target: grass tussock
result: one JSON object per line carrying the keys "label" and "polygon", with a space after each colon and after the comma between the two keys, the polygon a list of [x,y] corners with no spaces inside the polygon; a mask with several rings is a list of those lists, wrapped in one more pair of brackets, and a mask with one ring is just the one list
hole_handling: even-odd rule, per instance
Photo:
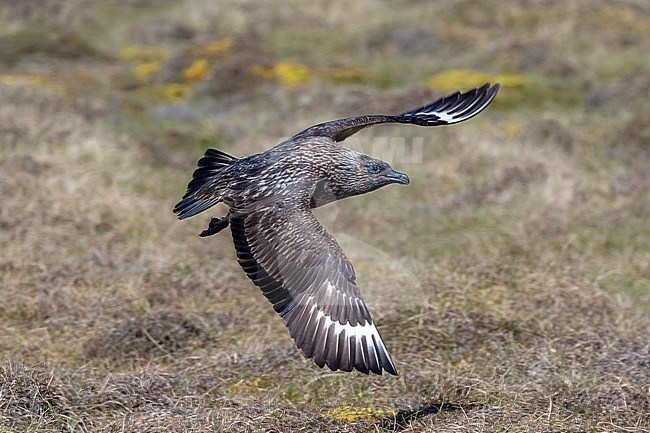
{"label": "grass tussock", "polygon": [[85,344],[84,355],[90,358],[103,358],[122,359],[132,357],[137,359],[146,357],[168,355],[183,350],[188,351],[202,346],[209,337],[209,330],[208,325],[184,316],[176,312],[157,311],[144,314],[140,317],[132,318],[121,321],[103,335],[95,337]]}
{"label": "grass tussock", "polygon": [[[0,430],[49,432],[346,431],[607,431],[646,432],[650,427],[649,227],[650,210],[648,70],[648,9],[639,2],[511,2],[497,10],[483,2],[297,2],[240,2],[223,8],[210,1],[178,2],[57,2],[12,2],[0,15],[0,157]],[[504,89],[490,109],[462,127],[427,129],[382,126],[351,137],[344,144],[386,160],[413,179],[408,188],[389,188],[325,208],[318,216],[340,241],[355,266],[362,291],[400,373],[398,378],[321,371],[298,353],[277,315],[238,267],[228,232],[207,240],[198,237],[208,218],[177,222],[171,212],[204,148],[213,146],[238,156],[265,149],[311,124],[353,114],[402,112],[456,88],[466,89],[487,80],[502,80]]]}

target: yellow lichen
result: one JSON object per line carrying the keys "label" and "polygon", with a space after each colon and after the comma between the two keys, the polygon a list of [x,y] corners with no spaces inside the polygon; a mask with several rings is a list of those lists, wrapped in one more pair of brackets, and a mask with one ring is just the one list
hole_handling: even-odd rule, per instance
{"label": "yellow lichen", "polygon": [[156,88],[156,93],[163,98],[171,100],[178,99],[184,96],[190,89],[190,85],[182,83],[168,83],[160,86]]}
{"label": "yellow lichen", "polygon": [[369,75],[367,72],[357,68],[347,67],[339,67],[330,70],[327,74],[329,78],[332,82],[339,83],[347,83],[356,84],[365,82],[369,80]]}
{"label": "yellow lichen", "polygon": [[204,55],[211,56],[217,56],[226,52],[232,47],[233,43],[232,38],[226,38],[214,41],[203,44],[197,45],[197,52]]}
{"label": "yellow lichen", "polygon": [[354,408],[351,406],[343,406],[334,409],[328,412],[326,416],[339,420],[351,422],[359,420],[372,421],[377,421],[389,416],[396,414],[392,411],[381,409],[375,409],[370,407],[362,408]]}
{"label": "yellow lichen", "polygon": [[434,75],[428,82],[428,87],[434,90],[441,91],[445,91],[463,89],[481,85],[487,82],[495,83],[500,82],[504,88],[515,89],[520,89],[530,85],[532,80],[524,75],[516,74],[493,74],[463,69],[452,69]]}
{"label": "yellow lichen", "polygon": [[434,75],[427,83],[429,88],[438,92],[465,91],[482,85],[488,82],[493,83],[500,82],[502,88],[497,99],[498,105],[516,105],[521,107],[541,104],[552,99],[556,103],[562,100],[571,103],[571,94],[561,95],[553,95],[553,85],[543,77],[513,73],[494,74],[462,69],[453,69]]}
{"label": "yellow lichen", "polygon": [[137,76],[142,79],[146,80],[150,79],[152,75],[160,69],[160,61],[146,61],[140,63],[136,65],[134,69]]}
{"label": "yellow lichen", "polygon": [[0,84],[8,86],[17,85],[28,85],[36,87],[42,87],[47,85],[48,81],[45,77],[33,75],[13,74],[4,74],[0,76]]}
{"label": "yellow lichen", "polygon": [[312,74],[309,68],[304,65],[298,63],[287,61],[281,61],[269,68],[265,68],[260,66],[254,66],[250,69],[252,74],[268,79],[272,79],[277,81],[284,87],[291,87],[306,81]]}
{"label": "yellow lichen", "polygon": [[137,58],[141,56],[143,52],[143,48],[142,47],[133,45],[134,46],[129,46],[121,50],[120,55],[123,58],[129,60]]}
{"label": "yellow lichen", "polygon": [[160,60],[164,57],[164,53],[158,49],[149,48],[137,45],[131,45],[121,50],[120,55],[123,59],[130,60],[138,60],[142,61],[149,60]]}
{"label": "yellow lichen", "polygon": [[51,90],[63,92],[69,91],[70,88],[60,82],[55,81],[45,76],[26,74],[2,74],[0,77],[0,85],[9,86],[26,86],[46,88]]}
{"label": "yellow lichen", "polygon": [[208,63],[206,59],[195,59],[190,66],[183,70],[183,76],[186,81],[190,83],[195,83],[204,80],[207,75],[209,69],[208,67]]}

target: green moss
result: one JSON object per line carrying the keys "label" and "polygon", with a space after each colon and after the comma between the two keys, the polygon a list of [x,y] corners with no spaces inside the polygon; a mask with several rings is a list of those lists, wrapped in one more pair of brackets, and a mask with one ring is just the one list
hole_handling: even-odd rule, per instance
{"label": "green moss", "polygon": [[57,30],[35,27],[28,27],[18,32],[0,37],[0,62],[11,65],[25,57],[37,54],[58,58],[72,60],[77,60],[82,58],[106,60],[110,57],[97,49],[84,38],[76,33],[68,33]]}

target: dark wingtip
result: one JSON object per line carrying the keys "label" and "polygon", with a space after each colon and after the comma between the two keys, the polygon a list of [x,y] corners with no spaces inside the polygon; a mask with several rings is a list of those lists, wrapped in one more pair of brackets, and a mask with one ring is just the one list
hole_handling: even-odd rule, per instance
{"label": "dark wingtip", "polygon": [[394,365],[385,365],[383,367],[386,372],[394,376],[398,376],[399,375]]}
{"label": "dark wingtip", "polygon": [[[492,84],[488,91],[493,95],[497,95],[495,94],[500,90],[501,84],[500,82],[495,82],[497,83]],[[486,83],[486,85],[490,85],[490,83]]]}
{"label": "dark wingtip", "polygon": [[496,95],[500,89],[501,85],[500,81],[493,84],[492,84],[488,82],[482,87],[486,88],[486,93],[489,94],[490,98],[490,102]]}

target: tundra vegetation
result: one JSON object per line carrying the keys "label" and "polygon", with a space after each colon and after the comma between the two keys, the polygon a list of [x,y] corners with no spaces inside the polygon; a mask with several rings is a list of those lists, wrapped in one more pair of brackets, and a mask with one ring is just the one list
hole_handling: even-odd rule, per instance
{"label": "tundra vegetation", "polygon": [[[24,0],[2,3],[0,16],[0,430],[44,432],[329,431],[422,431],[641,432],[650,429],[650,40],[650,7],[646,1],[625,0],[484,2],[476,0],[409,1],[241,0],[232,2],[151,0],[103,1]],[[325,207],[318,216],[335,235],[356,267],[361,289],[401,375],[395,378],[320,370],[297,352],[281,320],[237,265],[229,233],[201,240],[209,215],[180,223],[171,212],[204,148],[215,147],[237,156],[263,150],[314,123],[357,114],[396,113],[424,104],[451,91],[467,89],[500,80],[503,89],[488,110],[464,125],[436,128],[384,126],[368,129],[346,144],[385,159],[412,178],[409,187],[394,187]]]}

